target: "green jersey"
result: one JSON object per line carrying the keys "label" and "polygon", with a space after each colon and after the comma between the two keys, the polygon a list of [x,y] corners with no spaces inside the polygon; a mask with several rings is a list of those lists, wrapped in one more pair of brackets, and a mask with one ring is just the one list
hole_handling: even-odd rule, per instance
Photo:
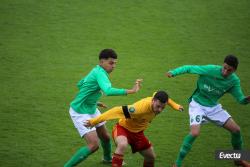
{"label": "green jersey", "polygon": [[127,94],[125,89],[121,89],[113,88],[109,79],[109,75],[108,74],[101,66],[98,65],[94,68],[93,68],[89,74],[81,80],[79,82],[77,85],[79,89],[79,91],[74,100],[71,102],[70,106],[77,112],[83,114],[94,114],[96,110],[98,100],[99,100],[102,94],[102,91],[105,95],[109,96],[116,95],[125,95]]}
{"label": "green jersey", "polygon": [[222,74],[222,66],[214,65],[206,65],[202,66],[192,65],[187,65],[168,71],[174,76],[175,76],[186,73],[194,74],[198,74],[199,76],[198,80],[197,81],[197,87],[190,98],[189,99],[189,103],[192,99],[201,104],[201,105],[211,107],[217,105],[218,103],[217,101],[226,93],[230,93],[238,102],[242,104],[246,104],[248,103],[245,96],[243,95],[240,84],[240,80],[236,74],[234,73],[227,77],[223,77]]}

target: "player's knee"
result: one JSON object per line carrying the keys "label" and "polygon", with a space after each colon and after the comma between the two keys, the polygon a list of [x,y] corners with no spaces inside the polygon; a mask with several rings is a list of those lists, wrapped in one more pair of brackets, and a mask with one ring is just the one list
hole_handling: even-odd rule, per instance
{"label": "player's knee", "polygon": [[90,143],[89,142],[88,146],[92,153],[93,152],[94,152],[98,150],[99,149],[99,145],[98,141],[94,141]]}
{"label": "player's knee", "polygon": [[93,145],[89,147],[92,153],[93,152],[94,152],[98,150],[99,148],[99,146],[97,145]]}
{"label": "player's knee", "polygon": [[198,137],[200,134],[200,125],[192,125],[190,130],[190,134],[194,137]]}
{"label": "player's knee", "polygon": [[235,133],[239,133],[241,129],[240,128],[237,124],[234,128],[232,128],[231,132]]}
{"label": "player's knee", "polygon": [[150,158],[150,160],[154,161],[156,158],[156,154],[154,153],[152,153],[149,158]]}
{"label": "player's knee", "polygon": [[144,154],[143,155],[145,160],[150,161],[154,161],[156,159],[156,155],[154,151],[150,151]]}
{"label": "player's knee", "polygon": [[128,143],[124,141],[125,142],[121,141],[118,143],[117,144],[117,148],[123,152],[124,152],[128,144]]}
{"label": "player's knee", "polygon": [[198,137],[200,135],[200,131],[191,131],[191,135],[194,137]]}

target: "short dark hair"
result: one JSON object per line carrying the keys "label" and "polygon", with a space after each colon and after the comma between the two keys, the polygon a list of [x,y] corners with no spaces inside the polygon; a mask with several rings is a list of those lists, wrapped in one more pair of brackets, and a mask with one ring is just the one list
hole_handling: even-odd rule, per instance
{"label": "short dark hair", "polygon": [[166,103],[167,102],[169,97],[168,98],[168,94],[164,91],[157,91],[154,96],[153,98],[154,100],[158,100],[162,103]]}
{"label": "short dark hair", "polygon": [[224,62],[225,63],[229,65],[230,66],[231,66],[236,70],[238,66],[239,62],[237,57],[233,55],[229,55],[225,57]]}
{"label": "short dark hair", "polygon": [[99,57],[99,61],[101,59],[105,59],[112,58],[117,59],[117,55],[115,51],[112,49],[104,49],[100,52]]}

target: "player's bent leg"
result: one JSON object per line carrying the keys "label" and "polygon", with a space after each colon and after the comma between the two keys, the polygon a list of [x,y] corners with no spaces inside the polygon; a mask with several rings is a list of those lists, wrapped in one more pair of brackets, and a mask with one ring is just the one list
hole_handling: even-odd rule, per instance
{"label": "player's bent leg", "polygon": [[123,161],[123,157],[126,149],[128,145],[128,142],[127,137],[123,136],[117,136],[115,139],[116,145],[117,145],[114,155],[113,153],[112,163],[112,167],[122,167]]}
{"label": "player's bent leg", "polygon": [[[223,127],[231,132],[231,142],[234,150],[242,150],[243,148],[243,142],[241,133],[239,125],[231,118],[229,118],[226,123],[225,123]],[[250,163],[249,163],[246,161],[240,160],[236,160],[238,161],[234,161],[235,165],[238,166],[246,167],[250,167]]]}
{"label": "player's bent leg", "polygon": [[96,131],[92,131],[84,135],[84,138],[87,143],[88,146],[92,153],[93,153],[99,149],[99,141]]}
{"label": "player's bent leg", "polygon": [[106,163],[112,163],[112,152],[111,154],[112,147],[111,140],[107,130],[105,126],[106,125],[103,125],[99,127],[96,127],[97,134],[100,139],[102,148],[103,148],[103,162]]}
{"label": "player's bent leg", "polygon": [[117,147],[115,151],[115,153],[120,154],[124,154],[126,149],[128,145],[128,142],[127,137],[123,136],[118,136],[115,138],[115,142],[117,146]]}
{"label": "player's bent leg", "polygon": [[231,132],[236,133],[240,131],[240,128],[238,124],[231,118],[229,118],[225,123],[223,126],[223,127]]}
{"label": "player's bent leg", "polygon": [[231,118],[229,118],[226,123],[225,123],[223,127],[231,132],[231,144],[232,142],[233,149],[237,150],[241,150],[243,146],[242,147],[243,143],[242,138],[239,125],[237,125],[237,123]]}
{"label": "player's bent leg", "polygon": [[96,132],[97,131],[92,131],[90,132],[89,132],[84,135],[84,139],[86,140],[87,144],[87,146],[83,147],[80,148],[64,166],[65,167],[70,167],[75,166],[87,158],[87,157],[98,149],[98,138]]}
{"label": "player's bent leg", "polygon": [[156,155],[154,151],[152,145],[151,147],[145,150],[141,151],[140,150],[140,154],[144,157],[144,162],[143,167],[154,167],[154,162],[156,158]]}
{"label": "player's bent leg", "polygon": [[192,145],[196,138],[199,136],[200,132],[200,125],[191,125],[191,127],[190,134],[189,134],[185,137],[181,146],[180,151],[179,153],[176,161],[175,164],[176,167],[181,167],[182,165],[182,163],[184,159],[191,149],[192,147]]}

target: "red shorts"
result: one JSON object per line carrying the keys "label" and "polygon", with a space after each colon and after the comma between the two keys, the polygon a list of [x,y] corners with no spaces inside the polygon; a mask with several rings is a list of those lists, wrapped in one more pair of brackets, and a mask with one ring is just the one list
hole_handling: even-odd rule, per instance
{"label": "red shorts", "polygon": [[131,132],[126,129],[118,124],[117,124],[113,127],[112,136],[115,141],[116,136],[117,137],[120,136],[124,136],[128,139],[128,143],[130,144],[132,150],[132,154],[133,153],[140,151],[145,150],[151,147],[152,144],[150,142],[145,136],[143,132],[143,131],[136,133]]}

